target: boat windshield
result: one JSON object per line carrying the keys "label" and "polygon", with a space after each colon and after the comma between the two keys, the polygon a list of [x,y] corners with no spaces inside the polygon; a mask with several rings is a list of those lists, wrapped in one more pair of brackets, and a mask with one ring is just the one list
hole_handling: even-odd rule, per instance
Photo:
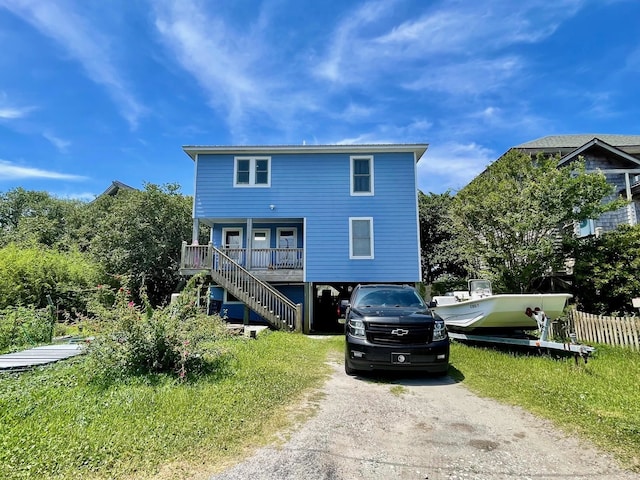
{"label": "boat windshield", "polygon": [[488,296],[492,295],[491,281],[487,280],[469,280],[469,290],[472,297],[479,297]]}

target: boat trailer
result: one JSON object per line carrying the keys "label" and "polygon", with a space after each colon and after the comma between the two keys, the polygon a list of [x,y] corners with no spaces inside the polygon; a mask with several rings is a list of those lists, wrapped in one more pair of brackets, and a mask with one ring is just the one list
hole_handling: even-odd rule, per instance
{"label": "boat trailer", "polygon": [[549,340],[550,326],[551,321],[539,307],[534,309],[528,308],[525,313],[536,320],[538,326],[539,338],[533,338],[524,334],[517,336],[490,335],[469,333],[449,332],[449,337],[455,340],[490,344],[495,345],[510,345],[534,349],[541,352],[543,351],[552,352],[563,355],[573,355],[577,364],[579,356],[587,364],[588,357],[595,351],[594,347],[583,345],[578,343],[575,334],[570,334],[570,342],[558,342]]}

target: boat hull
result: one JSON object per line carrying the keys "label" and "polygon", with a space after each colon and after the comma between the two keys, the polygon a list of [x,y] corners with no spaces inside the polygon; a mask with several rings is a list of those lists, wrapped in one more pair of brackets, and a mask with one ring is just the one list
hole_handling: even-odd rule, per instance
{"label": "boat hull", "polygon": [[527,309],[533,310],[537,308],[544,311],[551,320],[561,316],[567,301],[571,296],[570,294],[558,293],[560,294],[515,294],[493,295],[481,298],[467,300],[445,305],[436,306],[431,309],[440,316],[450,330],[469,331],[480,329],[491,329],[514,330],[518,329],[529,330],[538,328],[536,320],[526,314]]}

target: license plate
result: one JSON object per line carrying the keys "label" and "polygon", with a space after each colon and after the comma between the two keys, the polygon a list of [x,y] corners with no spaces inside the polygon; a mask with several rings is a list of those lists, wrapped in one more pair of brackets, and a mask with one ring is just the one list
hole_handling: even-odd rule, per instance
{"label": "license plate", "polygon": [[411,358],[410,354],[406,353],[392,353],[391,355],[392,359],[391,360],[393,364],[410,364],[411,362]]}

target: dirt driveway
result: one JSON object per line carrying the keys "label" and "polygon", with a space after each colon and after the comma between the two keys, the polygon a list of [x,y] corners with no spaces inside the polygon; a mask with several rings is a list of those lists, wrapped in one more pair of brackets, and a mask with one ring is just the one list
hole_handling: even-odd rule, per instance
{"label": "dirt driveway", "polygon": [[585,443],[559,433],[547,423],[519,409],[478,397],[448,377],[441,378],[377,379],[345,376],[342,365],[332,364],[334,373],[325,385],[315,404],[307,407],[317,409],[313,416],[288,435],[286,440],[261,449],[241,463],[211,478],[216,480],[347,479],[400,479],[404,480],[467,479],[640,479],[640,475],[620,470],[612,459]]}

